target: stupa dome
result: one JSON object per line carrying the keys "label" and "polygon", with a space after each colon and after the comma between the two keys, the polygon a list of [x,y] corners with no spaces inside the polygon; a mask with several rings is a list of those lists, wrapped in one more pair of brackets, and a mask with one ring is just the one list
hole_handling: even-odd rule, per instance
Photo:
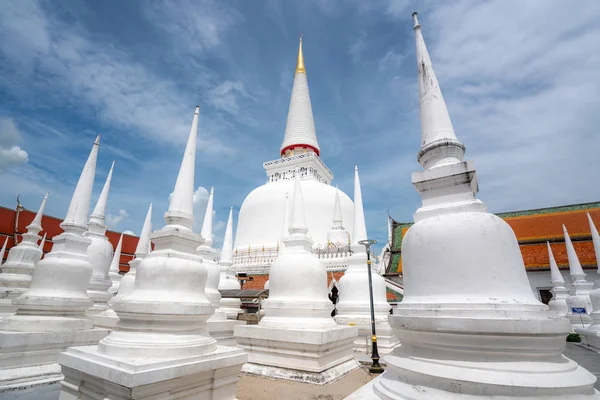
{"label": "stupa dome", "polygon": [[[254,249],[265,247],[276,247],[281,241],[281,235],[283,226],[286,200],[286,193],[292,196],[294,181],[290,179],[270,182],[255,189],[245,199],[240,210],[234,248],[240,250],[247,250],[249,246]],[[337,188],[310,178],[302,181],[303,196],[309,234],[314,242],[314,246],[327,244],[327,234],[331,229],[334,211],[334,204]],[[339,197],[344,226],[348,232],[353,232],[353,201],[340,190]]]}

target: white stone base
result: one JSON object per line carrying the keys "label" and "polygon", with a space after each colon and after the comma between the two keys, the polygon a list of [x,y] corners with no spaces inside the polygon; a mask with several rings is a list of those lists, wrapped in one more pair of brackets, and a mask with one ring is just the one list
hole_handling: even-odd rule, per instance
{"label": "white stone base", "polygon": [[575,328],[575,332],[580,335],[581,341],[581,346],[586,347],[597,352],[600,352],[600,331],[596,330],[592,330],[587,328]]}
{"label": "white stone base", "polygon": [[125,400],[158,399],[165,400],[175,399],[180,400],[205,399],[231,400],[235,399],[236,387],[238,376],[243,364],[247,361],[247,356],[241,349],[218,346],[215,351],[200,356],[156,359],[151,358],[135,359],[115,358],[98,353],[97,346],[71,347],[58,358],[65,378],[62,382],[61,400],[98,399]]}
{"label": "white stone base", "polygon": [[15,314],[16,310],[16,307],[12,305],[12,298],[6,298],[4,299],[0,299],[0,316],[9,315]]}
{"label": "white stone base", "polygon": [[[248,361],[253,364],[270,367],[276,367],[276,369],[264,368],[265,376],[277,378],[295,380],[304,382],[308,379],[311,383],[323,384],[337,379],[359,366],[353,356],[353,343],[357,334],[357,327],[336,326],[332,328],[309,330],[268,327],[257,325],[248,325],[235,327],[235,337],[240,347],[248,352]],[[253,367],[249,373],[258,373],[262,370],[258,367]],[[283,369],[289,370],[284,374]]]}
{"label": "white stone base", "polygon": [[229,320],[228,319],[218,320],[210,320],[210,318],[207,322],[207,329],[209,333],[213,338],[217,340],[217,344],[223,346],[229,346],[236,347],[238,346],[237,342],[234,337],[234,330],[235,326],[244,325],[246,324],[246,321]]}
{"label": "white stone base", "polygon": [[87,316],[92,322],[95,327],[103,328],[107,329],[114,330],[117,323],[119,319],[116,313],[111,309],[106,310],[100,313],[87,314]]}
{"label": "white stone base", "polygon": [[247,374],[276,379],[281,379],[319,385],[327,384],[337,380],[358,368],[358,362],[354,358],[338,365],[318,373],[314,372],[302,371],[278,367],[269,366],[251,363],[245,363],[241,371]]}
{"label": "white stone base", "polygon": [[[360,353],[366,354],[371,352],[372,343],[371,339],[372,333],[371,322],[370,317],[360,316],[336,316],[335,318],[337,323],[343,326],[354,324],[358,327],[358,336],[354,342],[354,351]],[[377,344],[379,355],[382,356],[389,354],[396,346],[400,345],[400,341],[395,335],[387,320],[387,316],[383,318],[376,316],[376,328]]]}
{"label": "white stone base", "polygon": [[58,355],[69,347],[96,344],[110,332],[108,330],[95,328],[86,330],[55,332],[34,332],[0,331],[0,392],[29,389],[33,386],[58,382],[63,378],[57,363]]}

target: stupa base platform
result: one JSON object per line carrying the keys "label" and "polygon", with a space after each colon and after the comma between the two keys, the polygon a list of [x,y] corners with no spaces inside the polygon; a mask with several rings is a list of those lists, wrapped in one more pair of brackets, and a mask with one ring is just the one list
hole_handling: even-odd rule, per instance
{"label": "stupa base platform", "polygon": [[244,374],[259,376],[274,379],[280,379],[312,384],[321,385],[327,384],[342,378],[342,377],[358,368],[359,364],[356,360],[352,359],[321,372],[315,372],[303,371],[285,368],[250,363],[246,363],[241,370]]}
{"label": "stupa base platform", "polygon": [[360,366],[353,356],[353,343],[357,334],[357,327],[335,326],[331,328],[308,330],[273,327],[266,327],[258,325],[250,325],[235,327],[235,337],[239,346],[248,353],[248,362],[253,365],[244,368],[243,372],[269,377],[318,384],[324,384],[336,380]]}
{"label": "stupa base platform", "polygon": [[100,313],[92,313],[86,315],[92,322],[95,327],[103,328],[107,329],[114,330],[119,319],[116,313],[111,309],[106,310]]}
{"label": "stupa base platform", "polygon": [[59,354],[71,346],[94,345],[108,334],[108,330],[95,328],[86,330],[74,331],[29,332],[7,331],[0,331],[0,394],[7,391],[26,390],[34,386],[56,383],[62,379],[60,367],[57,363]]}
{"label": "stupa base platform", "polygon": [[217,340],[217,344],[223,346],[229,346],[236,347],[238,346],[237,342],[234,337],[234,330],[235,326],[245,325],[247,321],[241,321],[225,319],[221,320],[210,320],[210,318],[207,322],[207,329],[209,333],[213,338]]}
{"label": "stupa base platform", "polygon": [[4,299],[0,299],[0,317],[3,316],[15,314],[16,310],[16,307],[12,305],[12,298],[6,298]]}
{"label": "stupa base platform", "polygon": [[588,328],[576,328],[575,332],[580,335],[581,341],[580,345],[596,352],[600,352],[600,331],[596,330],[592,330]]}
{"label": "stupa base platform", "polygon": [[[354,352],[359,353],[366,354],[371,352],[372,344],[372,330],[370,317],[357,317],[335,316],[336,322],[342,326],[355,324],[358,329],[358,336],[354,342]],[[394,333],[393,330],[387,321],[387,317],[384,318],[376,317],[376,331],[378,352],[380,356],[384,356],[390,353],[396,347],[401,344],[398,338]]]}
{"label": "stupa base platform", "polygon": [[199,399],[232,400],[236,398],[236,384],[239,379],[237,375],[248,357],[241,349],[219,346],[213,352],[193,357],[163,358],[141,358],[135,359],[111,357],[98,352],[98,346],[70,347],[59,359],[65,379],[61,382],[62,388],[59,400],[93,399],[92,398],[123,400],[157,399],[166,400],[172,399],[183,400]]}

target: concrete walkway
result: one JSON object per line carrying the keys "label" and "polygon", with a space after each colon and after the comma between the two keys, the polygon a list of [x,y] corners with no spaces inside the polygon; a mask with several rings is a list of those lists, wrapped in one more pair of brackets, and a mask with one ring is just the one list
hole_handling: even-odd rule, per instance
{"label": "concrete walkway", "polygon": [[600,354],[574,343],[567,342],[567,344],[563,354],[567,357],[577,362],[578,364],[592,373],[598,378],[595,385],[596,390],[600,390]]}

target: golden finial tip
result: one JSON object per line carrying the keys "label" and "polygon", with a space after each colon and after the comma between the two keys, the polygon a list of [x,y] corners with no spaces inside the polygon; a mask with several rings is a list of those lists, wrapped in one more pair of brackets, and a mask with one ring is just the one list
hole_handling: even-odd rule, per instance
{"label": "golden finial tip", "polygon": [[305,69],[303,56],[302,41],[302,34],[301,32],[300,39],[298,55],[297,64],[295,73],[302,73],[306,74],[306,70]]}

